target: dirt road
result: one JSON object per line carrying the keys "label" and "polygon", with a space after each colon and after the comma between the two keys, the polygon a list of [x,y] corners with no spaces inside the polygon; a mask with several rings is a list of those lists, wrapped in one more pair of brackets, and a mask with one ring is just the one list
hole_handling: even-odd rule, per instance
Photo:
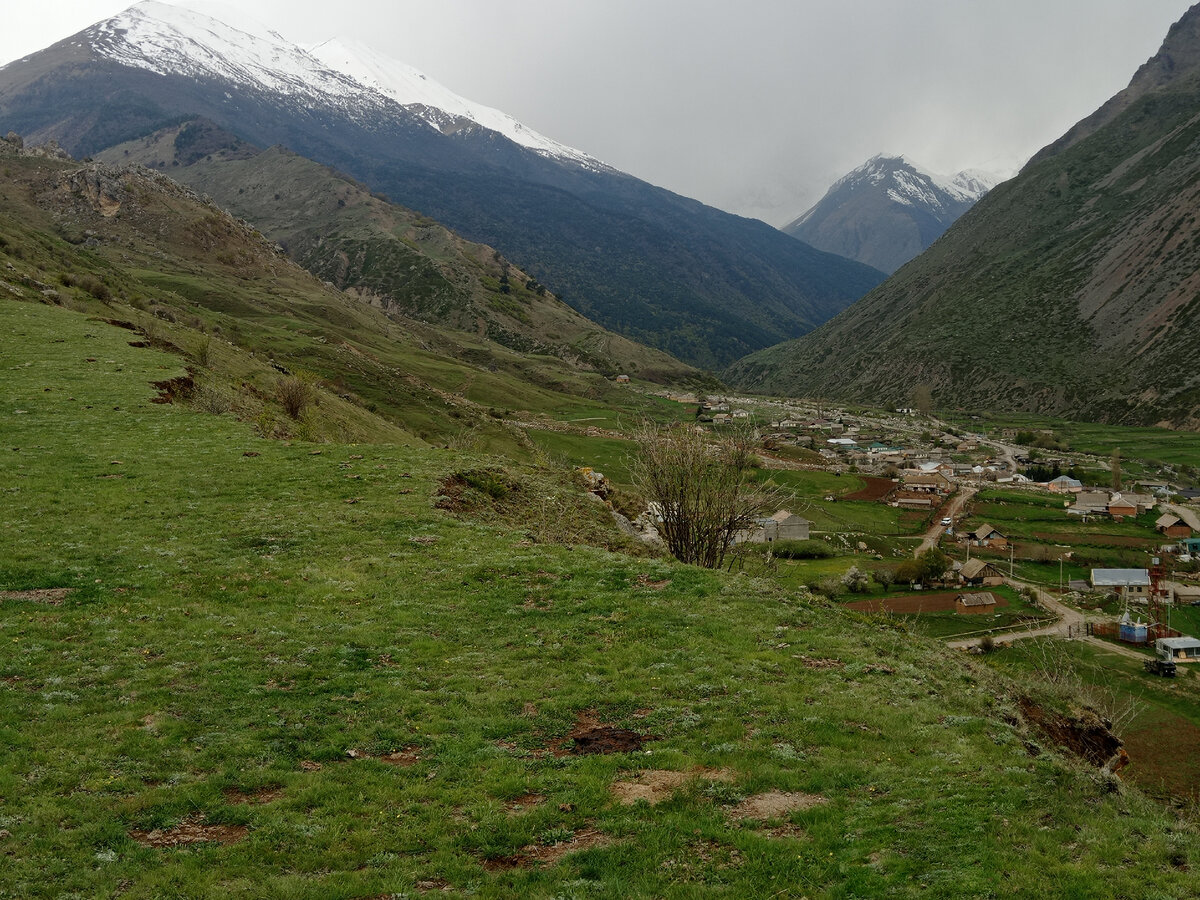
{"label": "dirt road", "polygon": [[[965,504],[976,494],[977,488],[963,486],[951,499],[948,506],[942,510],[942,514],[939,518],[948,516],[952,518],[960,513]],[[914,556],[918,556],[923,552],[936,546],[939,539],[946,527],[935,522],[927,531],[921,543],[914,552]]]}

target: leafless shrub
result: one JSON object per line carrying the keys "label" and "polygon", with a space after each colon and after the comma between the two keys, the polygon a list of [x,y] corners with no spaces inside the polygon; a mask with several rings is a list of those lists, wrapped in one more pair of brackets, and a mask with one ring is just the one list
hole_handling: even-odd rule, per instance
{"label": "leafless shrub", "polygon": [[276,395],[284,411],[291,419],[299,421],[314,399],[314,391],[312,385],[303,378],[293,375],[289,375],[280,379],[277,384]]}
{"label": "leafless shrub", "polygon": [[725,564],[741,533],[754,529],[757,520],[777,510],[781,493],[752,485],[747,476],[756,463],[757,434],[748,430],[717,440],[690,426],[667,427],[646,425],[633,435],[639,451],[631,464],[635,488],[652,504],[660,533],[670,553],[683,562],[716,569]]}

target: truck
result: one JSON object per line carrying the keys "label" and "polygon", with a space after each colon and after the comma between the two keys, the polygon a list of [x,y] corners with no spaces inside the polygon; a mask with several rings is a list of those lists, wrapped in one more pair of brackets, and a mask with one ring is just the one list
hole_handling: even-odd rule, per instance
{"label": "truck", "polygon": [[1161,652],[1153,658],[1144,659],[1143,665],[1146,672],[1162,677],[1175,677],[1177,673],[1176,662],[1170,658],[1169,653],[1165,654]]}

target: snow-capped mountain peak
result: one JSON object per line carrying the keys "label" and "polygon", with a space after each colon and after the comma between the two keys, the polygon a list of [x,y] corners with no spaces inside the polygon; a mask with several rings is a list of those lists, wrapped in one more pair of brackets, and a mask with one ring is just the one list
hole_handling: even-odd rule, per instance
{"label": "snow-capped mountain peak", "polygon": [[822,200],[782,230],[821,249],[864,262],[889,273],[925,249],[1003,177],[979,171],[964,171],[951,176],[939,175],[904,155],[878,154],[837,181]]}
{"label": "snow-capped mountain peak", "polygon": [[226,80],[241,87],[280,95],[302,104],[332,106],[357,118],[368,117],[395,103],[431,127],[448,134],[461,131],[467,122],[496,132],[519,145],[543,155],[593,169],[604,166],[586,154],[539,134],[501,111],[468,101],[407,65],[359,43],[337,39],[306,50],[236,10],[201,1],[188,8],[152,0],[145,0],[86,31],[95,52],[120,64],[165,75],[181,75],[200,80]]}
{"label": "snow-capped mountain peak", "polygon": [[335,38],[312,47],[310,53],[324,64],[385,95],[406,107],[420,106],[426,110],[425,120],[440,130],[447,130],[454,125],[447,122],[447,113],[451,118],[466,119],[501,134],[520,145],[550,156],[571,159],[582,163],[597,164],[596,160],[579,151],[538,133],[504,112],[465,99],[411,66],[389,57],[360,42],[341,38]]}

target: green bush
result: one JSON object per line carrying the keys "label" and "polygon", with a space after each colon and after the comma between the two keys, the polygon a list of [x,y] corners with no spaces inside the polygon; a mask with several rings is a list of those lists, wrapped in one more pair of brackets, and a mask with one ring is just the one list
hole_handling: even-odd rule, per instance
{"label": "green bush", "polygon": [[799,540],[779,541],[766,546],[770,548],[775,556],[780,558],[797,560],[802,559],[820,559],[831,558],[836,555],[834,549],[827,543],[822,540]]}

